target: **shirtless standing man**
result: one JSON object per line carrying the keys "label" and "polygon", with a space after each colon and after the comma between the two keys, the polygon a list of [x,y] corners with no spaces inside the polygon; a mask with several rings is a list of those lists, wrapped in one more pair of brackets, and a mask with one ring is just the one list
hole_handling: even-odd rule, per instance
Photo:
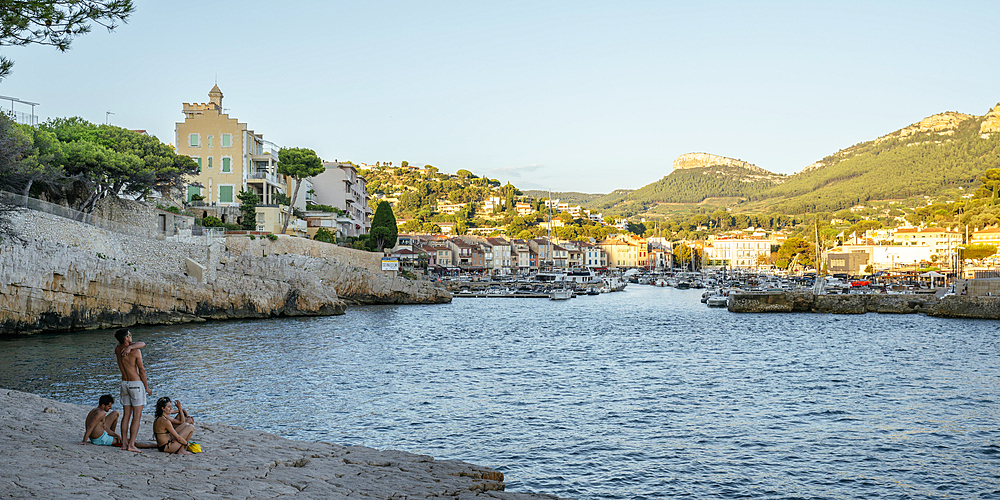
{"label": "shirtless standing man", "polygon": [[141,418],[141,414],[147,395],[153,395],[147,381],[146,371],[143,366],[140,348],[146,345],[142,343],[133,343],[129,330],[124,328],[119,330],[114,334],[119,343],[115,348],[116,359],[122,375],[121,392],[120,397],[123,408],[123,417],[121,421],[121,436],[124,450],[141,453],[135,444]]}

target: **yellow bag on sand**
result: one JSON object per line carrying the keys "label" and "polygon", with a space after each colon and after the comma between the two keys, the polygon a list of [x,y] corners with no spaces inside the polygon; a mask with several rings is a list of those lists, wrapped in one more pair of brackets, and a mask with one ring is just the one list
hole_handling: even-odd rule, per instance
{"label": "yellow bag on sand", "polygon": [[192,452],[193,453],[201,453],[202,451],[200,444],[195,442],[189,442],[187,446],[188,451]]}

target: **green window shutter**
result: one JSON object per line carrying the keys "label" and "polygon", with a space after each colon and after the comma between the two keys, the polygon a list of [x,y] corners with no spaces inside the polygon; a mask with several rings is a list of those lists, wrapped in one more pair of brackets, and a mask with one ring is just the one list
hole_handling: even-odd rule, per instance
{"label": "green window shutter", "polygon": [[201,157],[197,157],[193,159],[196,163],[198,167],[198,173],[200,174],[202,170],[202,161]]}
{"label": "green window shutter", "polygon": [[228,185],[220,186],[220,202],[229,203],[233,202],[233,186]]}
{"label": "green window shutter", "polygon": [[232,134],[222,134],[221,137],[221,146],[224,147],[231,147],[232,145]]}
{"label": "green window shutter", "polygon": [[213,159],[212,157],[208,157],[207,162],[207,166],[209,169],[213,168]]}
{"label": "green window shutter", "polygon": [[231,172],[231,158],[227,157],[223,157],[222,160],[222,172],[227,173]]}
{"label": "green window shutter", "polygon": [[211,135],[207,137],[207,145],[208,147],[212,147],[213,145],[213,135],[212,137]]}
{"label": "green window shutter", "polygon": [[189,134],[189,143],[190,147],[198,147],[199,145],[199,137],[197,133],[191,133],[193,134]]}
{"label": "green window shutter", "polygon": [[201,195],[201,187],[195,186],[188,186],[187,189],[187,201],[190,202],[193,195]]}

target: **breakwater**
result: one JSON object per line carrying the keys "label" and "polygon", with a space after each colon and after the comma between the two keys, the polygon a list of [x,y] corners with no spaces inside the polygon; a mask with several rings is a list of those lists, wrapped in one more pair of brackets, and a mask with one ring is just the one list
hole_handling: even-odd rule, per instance
{"label": "breakwater", "polygon": [[300,238],[280,237],[276,240],[251,240],[244,235],[210,239],[187,237],[157,239],[129,236],[44,213],[24,209],[11,217],[15,228],[25,241],[0,242],[0,334],[14,334],[111,328],[141,324],[170,324],[218,319],[255,318],[343,314],[349,303],[379,304],[437,303],[450,301],[452,294],[430,282],[387,276],[373,269],[379,256]]}
{"label": "breakwater", "polygon": [[728,303],[728,311],[745,313],[784,312],[817,312],[839,314],[863,314],[869,312],[899,314],[922,313],[932,316],[958,318],[981,319],[1000,319],[1000,297],[988,296],[972,296],[950,295],[939,299],[932,294],[842,294],[819,295],[807,291],[769,292],[742,292],[731,294]]}

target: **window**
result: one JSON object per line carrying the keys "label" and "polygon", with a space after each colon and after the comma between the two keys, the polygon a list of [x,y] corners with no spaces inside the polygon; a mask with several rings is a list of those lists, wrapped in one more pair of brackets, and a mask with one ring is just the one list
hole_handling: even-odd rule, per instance
{"label": "window", "polygon": [[225,134],[221,134],[221,147],[232,147],[232,134],[224,133]]}
{"label": "window", "polygon": [[196,195],[200,196],[201,194],[201,187],[197,186],[188,186],[187,189],[187,201],[190,202],[192,198],[192,196]]}
{"label": "window", "polygon": [[190,135],[189,133],[189,146],[192,147],[198,147],[200,146],[199,139],[199,134],[195,133],[191,133]]}
{"label": "window", "polygon": [[220,160],[222,161],[221,172],[224,173],[230,173],[232,172],[231,165],[231,157],[224,157]]}
{"label": "window", "polygon": [[213,148],[213,135],[212,137],[211,135],[207,137],[207,147],[211,148],[212,146]]}
{"label": "window", "polygon": [[219,185],[219,201],[223,203],[233,203],[233,193],[234,187],[231,185]]}
{"label": "window", "polygon": [[200,157],[192,157],[193,161],[194,160],[198,167],[198,173],[200,174],[202,170],[202,162]]}
{"label": "window", "polygon": [[213,168],[213,159],[212,157],[208,157],[207,160],[207,168],[209,168],[209,169]]}

